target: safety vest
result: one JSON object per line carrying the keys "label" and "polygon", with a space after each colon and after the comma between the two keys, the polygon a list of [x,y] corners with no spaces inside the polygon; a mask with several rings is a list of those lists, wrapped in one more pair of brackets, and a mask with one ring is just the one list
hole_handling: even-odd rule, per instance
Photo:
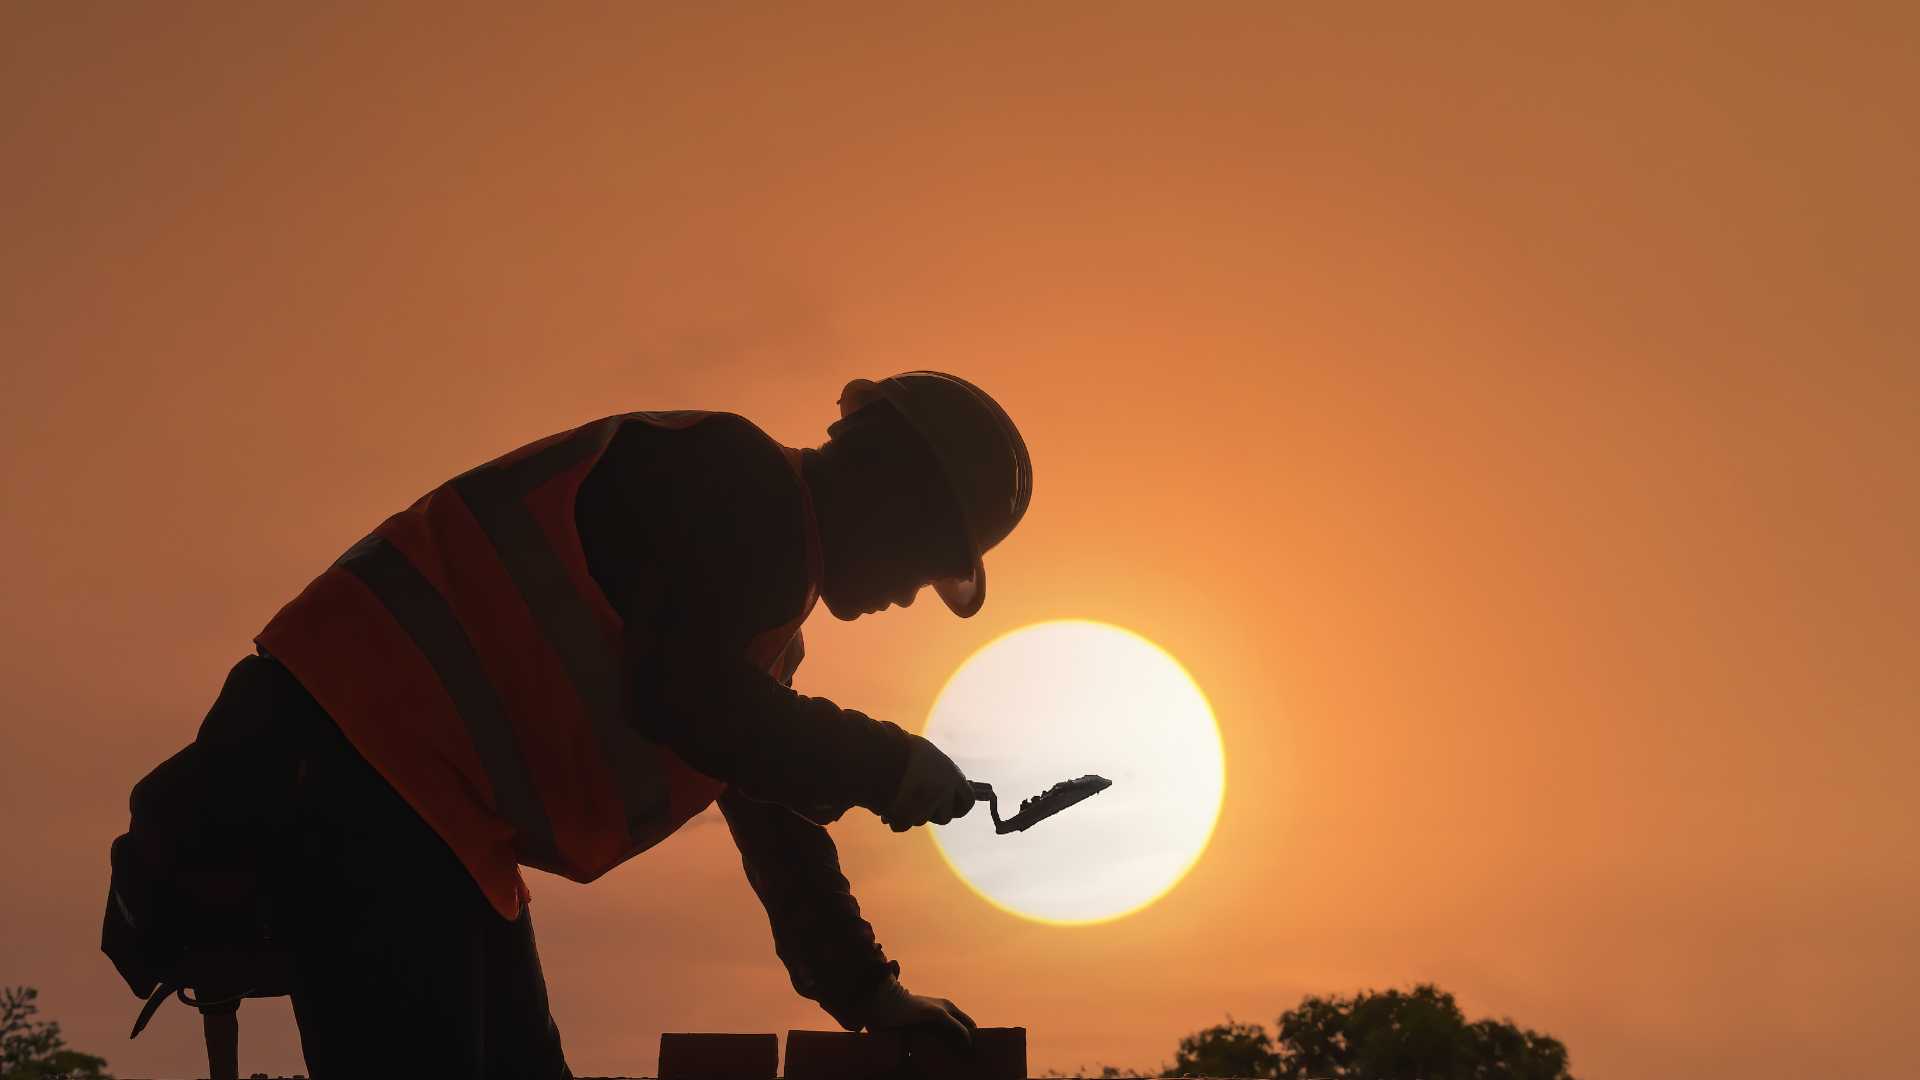
{"label": "safety vest", "polygon": [[[456,477],[390,518],[344,554],[270,621],[255,642],[290,670],[365,758],[450,846],[503,917],[515,918],[528,895],[518,866],[531,866],[586,883],[660,841],[709,805],[726,787],[641,734],[633,722],[628,676],[632,646],[622,622],[590,574],[573,514],[577,489],[626,422],[683,430],[715,414],[683,411],[620,414],[542,439]],[[797,450],[779,446],[801,485],[809,588],[789,620],[758,635],[747,646],[747,659],[775,675],[818,595],[822,564],[817,529]]]}

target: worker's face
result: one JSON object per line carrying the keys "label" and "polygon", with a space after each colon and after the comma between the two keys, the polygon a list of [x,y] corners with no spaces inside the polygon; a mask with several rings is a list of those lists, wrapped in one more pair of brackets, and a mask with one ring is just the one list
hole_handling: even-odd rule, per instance
{"label": "worker's face", "polygon": [[[960,515],[935,461],[904,427],[890,428],[879,413],[863,428],[854,414],[883,400],[875,383],[856,379],[844,388],[840,404],[843,424],[854,418],[845,451],[834,455],[835,468],[848,497],[836,500],[834,520],[823,525],[825,572],[820,599],[838,619],[851,620],[895,606],[910,607],[922,589],[938,579],[967,576],[972,570],[971,550]],[[828,429],[837,444],[844,437],[838,426]]]}
{"label": "worker's face", "polygon": [[949,499],[943,491],[917,490],[915,485],[869,486],[856,502],[856,517],[842,533],[840,543],[826,552],[826,571],[821,598],[835,618],[849,621],[893,606],[910,607],[922,590],[936,580],[967,575],[973,563],[956,511],[936,501]]}

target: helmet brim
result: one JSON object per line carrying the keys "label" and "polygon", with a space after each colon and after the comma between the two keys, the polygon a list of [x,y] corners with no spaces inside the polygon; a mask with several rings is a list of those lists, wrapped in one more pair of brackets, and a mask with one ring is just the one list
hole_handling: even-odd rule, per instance
{"label": "helmet brim", "polygon": [[976,614],[984,604],[986,581],[983,561],[976,557],[971,577],[939,579],[931,583],[936,593],[953,614],[962,618],[969,618]]}

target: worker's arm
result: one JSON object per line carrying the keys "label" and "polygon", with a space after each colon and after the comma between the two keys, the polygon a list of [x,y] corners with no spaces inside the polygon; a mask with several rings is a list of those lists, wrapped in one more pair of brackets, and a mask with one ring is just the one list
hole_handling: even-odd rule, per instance
{"label": "worker's arm", "polygon": [[718,801],[739,850],[747,878],[767,912],[776,949],[798,994],[815,1001],[847,1030],[858,1030],[866,1021],[861,1008],[881,985],[898,974],[899,966],[885,956],[839,868],[836,848],[826,829],[779,805],[755,801],[732,787]]}
{"label": "worker's arm", "polygon": [[749,798],[786,807],[820,824],[832,822],[856,804],[879,814],[887,808],[899,784],[913,736],[892,724],[840,706],[825,698],[799,694],[743,660],[719,658],[685,638],[667,638],[653,657],[652,693],[645,695],[658,711],[644,721],[643,729],[701,772],[725,781]]}
{"label": "worker's arm", "polygon": [[[910,994],[898,981],[899,963],[887,960],[838,867],[837,851],[826,829],[780,806],[750,799],[731,788],[718,801],[741,855],[748,880],[767,911],[777,951],[797,992],[819,1003],[844,1029],[855,1030],[931,1024],[951,1038],[970,1042],[974,1021],[950,1001]],[[797,632],[775,667],[775,678],[787,686],[804,655],[804,638]]]}
{"label": "worker's arm", "polygon": [[720,415],[684,431],[664,431],[628,424],[580,489],[577,515],[591,570],[624,621],[632,655],[633,723],[698,770],[726,782],[749,798],[789,807],[818,822],[832,821],[855,804],[879,812],[889,806],[916,736],[823,698],[798,694],[746,659],[747,642],[796,613],[806,591],[804,513],[801,484],[774,444],[739,416]]}

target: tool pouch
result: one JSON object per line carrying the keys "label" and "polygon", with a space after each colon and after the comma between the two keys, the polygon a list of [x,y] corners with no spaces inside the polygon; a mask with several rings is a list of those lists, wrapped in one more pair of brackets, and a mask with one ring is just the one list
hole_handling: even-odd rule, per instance
{"label": "tool pouch", "polygon": [[169,993],[199,1007],[207,1017],[210,1045],[216,1030],[232,1026],[230,1015],[242,997],[288,993],[291,962],[276,941],[270,890],[266,886],[274,837],[290,823],[299,769],[293,747],[273,722],[272,698],[260,657],[247,657],[235,665],[194,741],[157,766],[132,789],[130,828],[110,845],[111,877],[102,930],[102,947],[134,994],[147,1000],[131,1033],[136,1037]]}

